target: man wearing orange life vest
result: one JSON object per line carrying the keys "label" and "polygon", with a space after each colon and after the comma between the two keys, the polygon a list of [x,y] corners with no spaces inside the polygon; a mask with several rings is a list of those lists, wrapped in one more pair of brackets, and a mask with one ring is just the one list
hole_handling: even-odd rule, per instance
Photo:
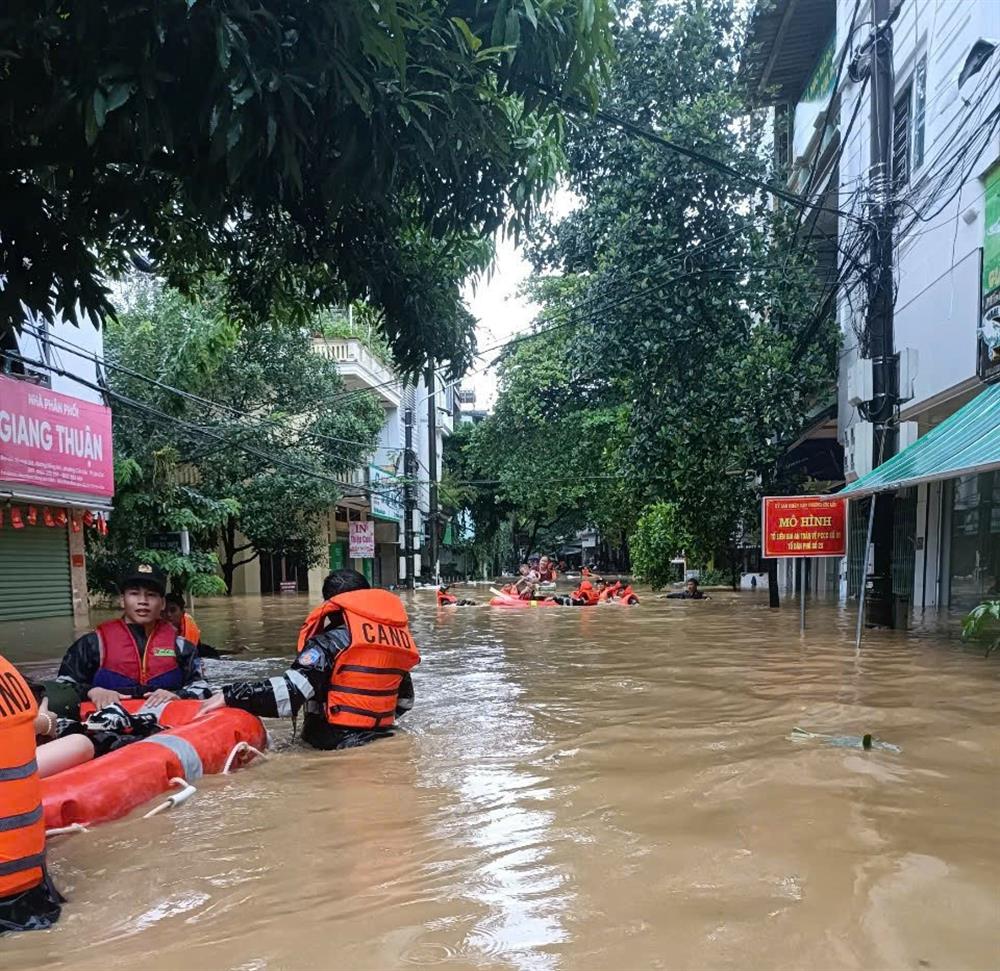
{"label": "man wearing orange life vest", "polygon": [[222,655],[218,650],[202,641],[201,630],[191,615],[187,613],[184,596],[176,592],[169,592],[165,598],[164,618],[177,630],[181,637],[195,645],[201,658],[218,658]]}
{"label": "man wearing orange life vest", "polygon": [[0,655],[0,931],[42,929],[49,927],[59,919],[62,899],[49,880],[45,866],[45,825],[36,757],[35,723],[38,707],[30,688],[16,669]]}
{"label": "man wearing orange life vest", "polygon": [[57,681],[74,686],[81,701],[89,699],[99,708],[115,703],[123,698],[148,697],[152,706],[174,698],[208,698],[212,691],[203,678],[200,660],[195,645],[179,636],[175,628],[163,618],[166,577],[157,566],[137,563],[121,581],[123,617],[103,623],[70,646],[62,661]]}
{"label": "man wearing orange life vest", "polygon": [[298,658],[284,674],[264,681],[228,684],[201,707],[204,713],[229,704],[262,717],[293,717],[304,707],[302,738],[316,749],[327,750],[355,747],[389,734],[395,720],[413,707],[414,694],[410,671],[421,660],[408,627],[406,611],[399,598],[383,590],[371,589],[363,574],[344,569],[332,572],[323,583],[324,603],[311,612],[299,633]]}

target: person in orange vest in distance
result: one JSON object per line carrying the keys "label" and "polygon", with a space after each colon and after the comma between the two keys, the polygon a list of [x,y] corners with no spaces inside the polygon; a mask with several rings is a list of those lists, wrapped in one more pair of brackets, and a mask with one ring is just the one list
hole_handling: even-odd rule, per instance
{"label": "person in orange vest in distance", "polygon": [[202,714],[227,705],[264,717],[294,717],[304,707],[302,739],[317,749],[328,750],[354,747],[390,734],[396,719],[412,709],[414,694],[410,671],[421,660],[409,629],[407,614],[400,598],[384,590],[371,588],[363,575],[348,568],[330,572],[323,584],[324,602],[309,614],[299,633],[297,659],[284,674],[261,681],[229,684],[202,705]]}
{"label": "person in orange vest in distance", "polygon": [[81,702],[88,699],[98,708],[117,703],[120,699],[146,697],[150,705],[155,706],[176,698],[208,698],[212,691],[203,678],[201,663],[196,646],[178,635],[177,630],[163,618],[166,577],[156,565],[140,563],[132,567],[119,583],[123,616],[103,623],[70,646],[60,666],[57,681],[75,686]]}
{"label": "person in orange vest in distance", "polygon": [[639,599],[632,588],[631,584],[627,584],[620,588],[615,597],[628,605],[639,605]]}
{"label": "person in orange vest in distance", "polygon": [[32,692],[22,676],[6,659],[0,656],[0,931],[44,929],[52,926],[59,918],[63,899],[49,879],[45,864],[45,825],[36,755],[36,726],[38,707]]}
{"label": "person in orange vest in distance", "polygon": [[569,605],[576,606],[591,606],[596,605],[599,601],[599,595],[589,580],[583,579],[577,588],[569,596]]}
{"label": "person in orange vest in distance", "polygon": [[437,591],[437,606],[470,606],[475,605],[475,601],[465,599],[461,599],[449,592],[449,585],[441,585]]}
{"label": "person in orange vest in distance", "polygon": [[203,642],[201,636],[201,630],[191,615],[186,612],[186,606],[183,594],[173,591],[165,595],[165,601],[164,616],[177,630],[182,638],[195,645],[201,658],[210,658],[215,659],[222,656],[218,650]]}
{"label": "person in orange vest in distance", "polygon": [[616,580],[612,585],[604,584],[600,590],[600,601],[610,601],[616,598],[622,589],[622,585],[620,580]]}

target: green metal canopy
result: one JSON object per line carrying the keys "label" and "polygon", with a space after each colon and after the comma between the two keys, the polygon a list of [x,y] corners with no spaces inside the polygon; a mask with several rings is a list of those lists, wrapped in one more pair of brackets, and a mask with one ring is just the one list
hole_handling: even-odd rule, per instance
{"label": "green metal canopy", "polygon": [[875,469],[843,489],[839,495],[855,498],[878,492],[894,490],[922,483],[1000,468],[1000,384],[991,386],[931,431]]}

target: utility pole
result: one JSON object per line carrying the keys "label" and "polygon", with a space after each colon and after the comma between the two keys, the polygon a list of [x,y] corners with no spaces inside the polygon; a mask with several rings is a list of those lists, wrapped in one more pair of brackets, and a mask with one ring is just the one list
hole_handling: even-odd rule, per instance
{"label": "utility pole", "polygon": [[[898,361],[894,345],[894,285],[893,236],[894,220],[892,154],[893,118],[893,39],[891,23],[893,16],[891,0],[872,0],[873,34],[870,47],[871,141],[870,196],[872,210],[871,270],[868,281],[866,331],[868,350],[872,363],[872,398],[867,415],[873,426],[873,469],[897,453],[898,429],[894,420],[898,399]],[[894,497],[890,491],[874,495],[875,508],[872,538],[874,549],[871,597],[869,601],[869,618],[875,625],[893,627],[892,580],[892,560]]]}
{"label": "utility pole", "polygon": [[411,591],[415,587],[414,565],[413,523],[415,507],[414,492],[415,464],[413,449],[413,409],[408,407],[404,412],[404,516],[403,535],[405,570],[405,584]]}
{"label": "utility pole", "polygon": [[429,547],[430,568],[433,582],[437,582],[438,568],[438,516],[437,447],[435,373],[433,360],[430,360],[427,367],[425,381],[428,393],[427,407],[428,439],[429,519],[430,524]]}

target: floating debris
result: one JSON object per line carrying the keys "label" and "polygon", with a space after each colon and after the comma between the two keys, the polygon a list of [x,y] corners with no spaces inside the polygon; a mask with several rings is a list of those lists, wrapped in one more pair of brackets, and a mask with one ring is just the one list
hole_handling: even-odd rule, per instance
{"label": "floating debris", "polygon": [[810,732],[796,726],[787,738],[791,741],[802,741],[816,739],[835,747],[885,751],[895,753],[899,753],[903,750],[894,744],[874,738],[870,733],[862,736],[836,736],[819,733]]}

